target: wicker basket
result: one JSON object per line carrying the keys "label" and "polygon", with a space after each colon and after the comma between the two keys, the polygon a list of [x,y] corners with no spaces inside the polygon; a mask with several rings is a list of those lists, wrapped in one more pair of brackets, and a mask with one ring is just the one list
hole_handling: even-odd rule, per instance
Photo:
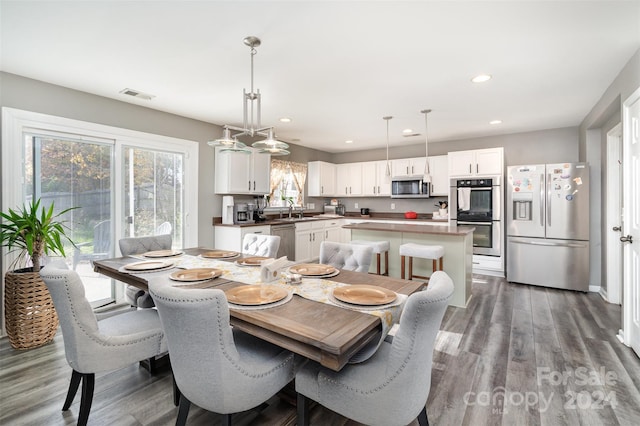
{"label": "wicker basket", "polygon": [[12,347],[19,350],[39,347],[52,341],[56,333],[59,322],[51,296],[39,273],[29,272],[6,272],[5,277],[5,314],[6,330]]}

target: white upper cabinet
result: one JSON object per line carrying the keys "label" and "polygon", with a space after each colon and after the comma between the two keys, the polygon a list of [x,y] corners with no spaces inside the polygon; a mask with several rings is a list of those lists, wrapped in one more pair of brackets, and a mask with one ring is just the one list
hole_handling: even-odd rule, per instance
{"label": "white upper cabinet", "polygon": [[426,157],[418,157],[414,158],[399,159],[392,160],[392,175],[395,177],[399,177],[420,175],[424,174],[426,159]]}
{"label": "white upper cabinet", "polygon": [[431,178],[432,178],[430,190],[430,196],[449,196],[449,184],[448,161],[448,155],[441,155],[439,156],[432,156],[428,157]]}
{"label": "white upper cabinet", "polygon": [[385,160],[378,161],[366,162],[362,163],[362,196],[391,196],[391,188],[390,177],[386,176],[386,167],[387,161]]}
{"label": "white upper cabinet", "polygon": [[362,196],[362,163],[347,163],[345,164],[336,164],[336,191],[335,195],[340,196]]}
{"label": "white upper cabinet", "polygon": [[308,176],[307,180],[308,184],[308,196],[315,197],[330,196],[334,196],[336,192],[336,168],[335,164],[319,161],[314,161],[312,162],[308,162]]}
{"label": "white upper cabinet", "polygon": [[449,176],[454,177],[466,177],[496,175],[503,175],[503,170],[504,152],[503,147],[477,150],[449,152],[448,157],[448,162]]}
{"label": "white upper cabinet", "polygon": [[214,185],[216,194],[268,194],[270,191],[270,154],[260,154],[256,150],[249,148],[251,152],[225,152],[221,151],[223,147],[215,147],[215,183]]}

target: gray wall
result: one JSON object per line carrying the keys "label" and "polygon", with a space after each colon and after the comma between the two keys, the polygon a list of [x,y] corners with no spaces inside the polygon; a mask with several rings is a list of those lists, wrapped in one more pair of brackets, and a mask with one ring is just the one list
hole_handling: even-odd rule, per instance
{"label": "gray wall", "polygon": [[[607,163],[606,152],[606,133],[618,123],[622,122],[622,104],[634,91],[640,87],[640,48],[630,59],[590,111],[579,126],[579,154],[581,161],[599,157],[601,163],[597,169],[591,168],[591,182],[598,181],[600,189],[607,187],[605,168]],[[599,267],[594,269],[592,264],[591,284],[600,283],[604,293],[608,288],[606,262],[607,251],[605,233],[610,231],[606,229],[606,207],[599,192],[595,195],[592,189],[592,199],[599,200],[598,205],[592,202],[591,219],[591,232],[592,248],[594,240],[598,244],[592,252],[592,260]]]}
{"label": "gray wall", "polygon": [[[220,126],[132,104],[34,80],[13,74],[0,72],[0,107],[8,107],[122,128],[200,142],[199,151],[198,236],[200,245],[209,246],[213,244],[212,217],[221,215],[221,205],[222,197],[214,194],[214,150],[205,143],[221,135],[222,131]],[[329,161],[331,154],[299,146],[292,145],[290,154],[282,159],[304,163],[316,160]]]}
{"label": "gray wall", "polygon": [[[504,147],[505,155],[505,166],[524,164],[533,164],[557,162],[573,162],[578,161],[578,127],[544,130],[524,133],[440,142],[429,142],[429,155],[443,155],[454,151],[500,147]],[[340,199],[347,207],[347,211],[356,211],[358,207],[368,207],[375,212],[401,212],[412,210],[421,213],[428,213],[437,210],[436,201],[446,200],[446,196],[425,200],[408,200],[370,197]],[[330,161],[337,164],[364,161],[384,160],[386,156],[386,148],[345,153],[333,154]],[[393,159],[425,156],[425,150],[424,143],[390,149],[389,158]],[[391,209],[391,203],[395,203],[395,210]]]}
{"label": "gray wall", "polygon": [[199,244],[210,245],[213,241],[213,230],[211,226],[211,213],[214,207],[213,181],[214,177],[213,162],[213,150],[207,146],[205,142],[221,134],[221,128],[215,125],[115,100],[78,91],[7,73],[0,73],[0,106],[8,107],[133,130],[200,142],[199,153],[199,188],[198,199],[199,221],[198,226]]}

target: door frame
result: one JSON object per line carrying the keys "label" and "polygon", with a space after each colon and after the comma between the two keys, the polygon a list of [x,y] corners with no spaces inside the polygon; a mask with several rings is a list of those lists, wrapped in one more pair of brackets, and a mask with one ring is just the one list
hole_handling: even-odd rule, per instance
{"label": "door frame", "polygon": [[[635,102],[640,101],[640,86],[623,103],[622,111],[623,123],[623,171],[624,181],[628,183],[625,187],[623,198],[623,233],[626,231],[624,225],[631,222],[631,209],[625,207],[634,203],[638,205],[640,195],[632,192],[631,177],[631,157],[625,153],[630,145],[632,130],[632,120],[630,109]],[[625,345],[630,346],[633,338],[638,339],[638,336],[632,336],[633,331],[633,310],[630,302],[626,301],[634,292],[634,285],[636,294],[640,294],[640,282],[633,283],[631,279],[632,260],[631,245],[625,242],[623,256],[623,283],[622,306],[622,324],[623,328],[619,331],[619,338]]]}
{"label": "door frame", "polygon": [[606,240],[606,291],[601,290],[602,296],[610,303],[621,304],[623,275],[622,249],[619,239],[621,232],[613,231],[613,227],[622,227],[622,194],[623,184],[621,163],[622,157],[622,124],[618,122],[607,134],[606,163],[607,189],[605,194],[606,216],[605,230]]}

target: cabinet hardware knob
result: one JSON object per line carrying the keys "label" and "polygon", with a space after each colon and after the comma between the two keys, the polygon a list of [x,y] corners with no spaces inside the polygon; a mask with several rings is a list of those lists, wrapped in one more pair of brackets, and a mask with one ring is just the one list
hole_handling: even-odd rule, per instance
{"label": "cabinet hardware knob", "polygon": [[612,229],[613,231],[620,232],[621,230],[621,226],[614,226]]}
{"label": "cabinet hardware knob", "polygon": [[623,242],[633,243],[632,235],[628,235],[626,236],[620,237],[620,241]]}

